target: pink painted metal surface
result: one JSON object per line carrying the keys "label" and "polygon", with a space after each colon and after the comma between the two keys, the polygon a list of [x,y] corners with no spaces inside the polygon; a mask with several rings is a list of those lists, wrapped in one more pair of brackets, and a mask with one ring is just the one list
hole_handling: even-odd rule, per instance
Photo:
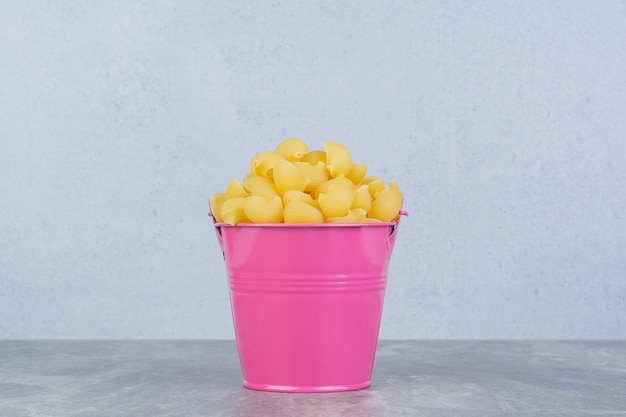
{"label": "pink painted metal surface", "polygon": [[231,305],[237,344],[245,387],[262,390],[290,392],[324,392],[360,389],[370,385],[386,286],[388,266],[400,223],[337,224],[242,224],[235,226],[215,222],[215,231],[223,252],[228,277]]}

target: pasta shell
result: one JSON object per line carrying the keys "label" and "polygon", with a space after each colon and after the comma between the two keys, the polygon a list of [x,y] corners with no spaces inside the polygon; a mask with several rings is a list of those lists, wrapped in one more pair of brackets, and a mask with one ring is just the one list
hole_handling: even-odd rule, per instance
{"label": "pasta shell", "polygon": [[335,217],[327,218],[326,221],[328,223],[360,223],[366,221],[366,211],[361,208],[357,208],[349,210],[348,214],[342,217]]}
{"label": "pasta shell", "polygon": [[326,153],[326,165],[332,177],[335,177],[341,174],[347,175],[350,171],[352,166],[352,161],[351,156],[347,148],[343,145],[337,142],[332,141],[323,142]]}
{"label": "pasta shell", "polygon": [[294,200],[286,205],[284,211],[284,223],[324,223],[324,217],[321,211],[314,207],[302,201]]}
{"label": "pasta shell", "polygon": [[325,218],[337,217],[341,217],[346,215],[351,207],[353,199],[353,188],[345,184],[336,183],[330,185],[328,192],[320,194],[318,198],[321,210]]}
{"label": "pasta shell", "polygon": [[369,191],[369,187],[366,185],[362,185],[354,192],[353,196],[353,200],[351,208],[353,209],[358,208],[362,208],[367,212],[370,210],[372,202],[372,197]]}
{"label": "pasta shell", "polygon": [[352,181],[356,185],[360,184],[365,176],[367,169],[367,165],[362,163],[353,163],[351,168],[346,177]]}
{"label": "pasta shell", "polygon": [[259,196],[263,197],[267,199],[271,199],[276,196],[280,196],[278,192],[273,181],[267,177],[256,175],[251,174],[247,174],[244,178],[243,185],[244,189],[247,190],[250,195]]}
{"label": "pasta shell", "polygon": [[251,173],[245,173],[243,180],[242,185],[245,191],[249,193],[254,187],[258,182],[273,184],[273,180],[264,176],[260,175],[256,175]]}
{"label": "pasta shell", "polygon": [[222,205],[226,199],[226,195],[223,193],[216,193],[211,196],[209,203],[211,212],[213,216],[217,222],[222,222],[223,220],[221,216]]}
{"label": "pasta shell", "polygon": [[250,163],[250,169],[253,174],[265,176],[272,179],[272,171],[276,163],[284,159],[281,155],[275,152],[261,152],[253,157]]}
{"label": "pasta shell", "polygon": [[273,184],[266,184],[258,183],[251,192],[250,195],[264,197],[262,198],[271,199],[274,197],[280,197],[280,196],[276,188]]}
{"label": "pasta shell", "polygon": [[294,166],[304,175],[310,179],[310,181],[305,188],[304,192],[305,191],[310,193],[320,184],[325,181],[329,179],[329,174],[324,163],[322,161],[318,161],[315,165],[311,164],[307,162],[293,162]]}
{"label": "pasta shell", "polygon": [[269,199],[259,196],[253,195],[245,198],[243,209],[246,216],[252,223],[278,223],[282,221],[283,217],[283,208],[282,199],[278,196]]}
{"label": "pasta shell", "polygon": [[223,222],[227,223],[234,226],[239,223],[249,223],[250,221],[245,214],[243,207],[245,199],[244,197],[236,197],[225,200],[222,206],[221,214]]}
{"label": "pasta shell", "polygon": [[384,222],[389,222],[397,219],[403,202],[403,197],[401,192],[396,188],[387,187],[377,194],[368,213],[368,217],[378,219]]}
{"label": "pasta shell", "polygon": [[317,162],[322,162],[326,163],[326,152],[321,150],[316,150],[309,152],[306,154],[301,158],[301,162],[307,162],[313,165],[317,164]]}
{"label": "pasta shell", "polygon": [[319,198],[319,195],[328,191],[332,184],[343,184],[348,186],[354,189],[354,184],[342,174],[336,177],[323,182],[319,184],[311,194],[314,199]]}
{"label": "pasta shell", "polygon": [[302,140],[297,138],[290,138],[283,141],[276,147],[275,152],[279,154],[287,160],[292,162],[301,160],[304,155],[307,154],[308,150],[306,143]]}
{"label": "pasta shell", "polygon": [[380,178],[377,176],[370,176],[362,179],[360,183],[361,185],[365,185],[369,184],[374,181]]}
{"label": "pasta shell", "polygon": [[294,190],[288,190],[283,196],[283,201],[286,207],[290,202],[295,201],[300,201],[310,205],[319,209],[319,205],[318,201],[313,199],[311,195],[307,193]]}
{"label": "pasta shell", "polygon": [[248,196],[242,185],[236,178],[232,178],[227,185],[225,195],[226,199],[229,199],[237,197],[243,197]]}
{"label": "pasta shell", "polygon": [[289,190],[305,191],[304,190],[310,181],[310,179],[303,174],[293,163],[282,159],[275,164],[273,172],[274,182],[279,193],[282,195]]}
{"label": "pasta shell", "polygon": [[396,190],[396,191],[401,193],[401,192],[397,183],[397,181],[393,180],[389,183],[389,188]]}
{"label": "pasta shell", "polygon": [[381,192],[385,187],[384,182],[384,180],[379,178],[374,180],[368,184],[370,194],[374,197],[375,197],[377,193]]}

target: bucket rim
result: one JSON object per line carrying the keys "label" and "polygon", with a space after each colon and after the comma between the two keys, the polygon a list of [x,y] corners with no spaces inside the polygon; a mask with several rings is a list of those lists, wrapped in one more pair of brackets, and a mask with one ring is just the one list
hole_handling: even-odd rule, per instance
{"label": "bucket rim", "polygon": [[333,228],[338,227],[342,228],[357,227],[383,227],[394,226],[399,223],[395,221],[393,222],[371,222],[349,223],[239,223],[235,225],[232,225],[228,223],[219,222],[215,222],[215,226],[230,228],[253,228],[257,227],[264,228]]}
{"label": "bucket rim", "polygon": [[310,228],[340,228],[363,227],[381,227],[398,226],[401,216],[408,216],[407,212],[403,210],[400,210],[398,220],[389,222],[362,222],[340,223],[238,223],[235,225],[223,222],[217,222],[214,216],[209,212],[209,216],[213,218],[214,224],[216,227],[237,228],[241,227],[248,228]]}

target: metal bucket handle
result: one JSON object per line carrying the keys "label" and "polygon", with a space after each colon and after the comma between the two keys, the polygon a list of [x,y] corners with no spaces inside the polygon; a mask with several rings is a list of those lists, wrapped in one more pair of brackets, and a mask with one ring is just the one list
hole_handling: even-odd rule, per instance
{"label": "metal bucket handle", "polygon": [[217,221],[215,217],[212,213],[213,212],[209,211],[207,216],[211,217],[214,224],[214,227],[217,239],[221,249],[224,257],[225,257],[223,242],[223,237],[221,233],[221,227],[217,225]]}
{"label": "metal bucket handle", "polygon": [[403,210],[400,210],[398,218],[398,220],[395,225],[392,226],[392,229],[390,234],[387,239],[387,244],[388,258],[390,259],[391,257],[398,231],[400,220],[402,216],[408,216],[408,212]]}

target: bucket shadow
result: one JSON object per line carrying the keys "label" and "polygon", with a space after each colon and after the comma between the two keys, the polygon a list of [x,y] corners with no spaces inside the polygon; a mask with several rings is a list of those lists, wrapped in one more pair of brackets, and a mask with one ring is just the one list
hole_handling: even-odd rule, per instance
{"label": "bucket shadow", "polygon": [[360,390],[331,393],[282,393],[258,391],[243,388],[240,392],[233,394],[233,416],[242,417],[249,417],[270,416],[275,417],[290,416],[310,417],[327,416],[375,416],[384,414],[385,408],[377,393],[369,388]]}

